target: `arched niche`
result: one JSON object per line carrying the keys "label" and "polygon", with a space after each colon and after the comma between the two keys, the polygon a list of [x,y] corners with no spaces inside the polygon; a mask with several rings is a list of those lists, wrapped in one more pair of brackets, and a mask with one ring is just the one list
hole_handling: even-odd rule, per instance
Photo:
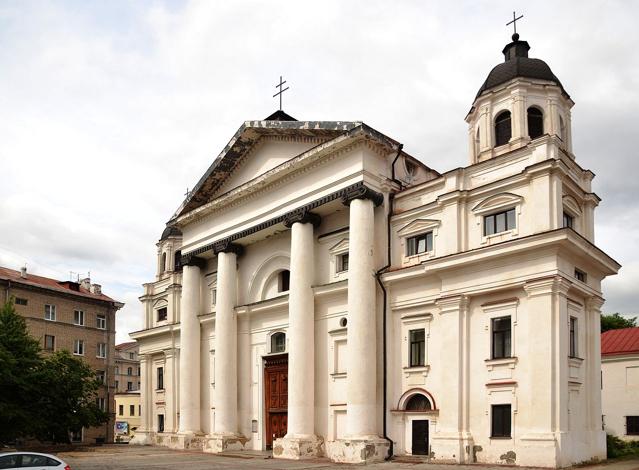
{"label": "arched niche", "polygon": [[420,411],[424,412],[429,411],[436,411],[437,409],[435,401],[432,395],[426,390],[422,388],[414,388],[405,392],[400,398],[396,409],[406,411]]}
{"label": "arched niche", "polygon": [[280,273],[290,269],[290,258],[288,253],[275,253],[264,261],[256,270],[249,283],[249,302],[251,303],[270,298],[279,295],[278,288],[280,281]]}

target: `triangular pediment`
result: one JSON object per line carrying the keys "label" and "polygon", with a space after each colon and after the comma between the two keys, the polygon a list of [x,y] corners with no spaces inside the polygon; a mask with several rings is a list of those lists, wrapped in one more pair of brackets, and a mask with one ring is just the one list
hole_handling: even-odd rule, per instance
{"label": "triangular pediment", "polygon": [[203,205],[222,194],[249,181],[299,155],[323,142],[333,139],[361,125],[361,122],[339,121],[302,121],[280,120],[265,120],[261,121],[247,121],[241,126],[227,145],[200,179],[176,213],[177,217]]}
{"label": "triangular pediment", "polygon": [[441,222],[435,219],[416,219],[398,230],[398,235],[402,236],[413,235],[411,234],[422,233],[431,230],[439,226]]}
{"label": "triangular pediment", "polygon": [[349,240],[348,238],[344,238],[330,248],[329,251],[330,254],[337,254],[345,252],[348,252],[349,246]]}

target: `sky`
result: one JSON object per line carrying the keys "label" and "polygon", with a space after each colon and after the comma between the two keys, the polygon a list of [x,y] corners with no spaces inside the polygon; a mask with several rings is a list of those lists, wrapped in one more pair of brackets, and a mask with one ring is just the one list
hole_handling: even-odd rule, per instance
{"label": "sky", "polygon": [[491,68],[503,60],[502,47],[510,41],[512,10],[525,14],[517,30],[531,45],[530,56],[545,60],[573,98],[573,149],[579,164],[597,174],[592,188],[603,199],[596,212],[596,244],[623,265],[619,274],[604,281],[605,312],[639,313],[639,161],[636,142],[639,131],[639,55],[636,51],[639,2],[609,1],[337,1],[114,1],[107,2],[3,0],[0,6],[0,265],[16,269],[25,264],[30,272],[65,280],[89,272],[106,294],[126,304],[117,316],[117,341],[128,341],[128,333],[142,328],[141,284],[155,280],[156,242],[175,209],[244,121],[264,118],[278,108],[274,86],[282,74],[290,87],[284,97],[284,110],[299,120],[360,120],[404,144],[405,151],[441,172],[468,164],[466,113]]}

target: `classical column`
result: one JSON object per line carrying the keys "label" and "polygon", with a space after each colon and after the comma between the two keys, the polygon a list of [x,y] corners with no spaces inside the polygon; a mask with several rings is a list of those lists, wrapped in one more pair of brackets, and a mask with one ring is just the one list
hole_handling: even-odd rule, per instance
{"label": "classical column", "polygon": [[386,457],[389,445],[387,441],[379,437],[377,422],[381,412],[377,405],[377,313],[374,244],[375,225],[374,220],[374,207],[383,203],[383,195],[362,185],[344,196],[343,203],[350,206],[348,293],[348,321],[347,344],[348,353],[347,370],[347,434],[340,447],[331,452],[331,457],[336,461],[353,463],[380,460]]}
{"label": "classical column", "polygon": [[605,459],[606,455],[606,434],[602,428],[602,409],[601,386],[601,309],[604,302],[603,298],[597,296],[593,296],[587,300],[585,308],[585,315],[589,324],[586,340],[587,344],[586,348],[588,355],[585,359],[585,366],[587,367],[586,382],[588,402],[587,407],[589,413],[587,426],[590,433],[590,447],[594,455],[601,459]]}
{"label": "classical column", "polygon": [[305,211],[292,213],[284,223],[291,229],[290,287],[289,292],[289,349],[287,433],[284,439],[279,439],[273,444],[273,457],[297,459],[320,456],[322,441],[315,436],[314,421],[314,295],[312,288],[314,277],[314,257],[313,228],[321,223],[319,216]]}
{"label": "classical column", "polygon": [[180,380],[179,384],[180,404],[179,433],[188,435],[200,433],[201,429],[200,418],[200,324],[197,316],[201,307],[201,268],[205,263],[203,259],[194,257],[189,257],[183,267],[180,312]]}
{"label": "classical column", "polygon": [[152,400],[152,390],[149,372],[151,358],[146,354],[139,354],[140,366],[140,390],[141,406],[140,425],[136,431],[135,435],[131,442],[132,444],[143,445],[147,445],[152,443]]}
{"label": "classical column", "polygon": [[237,298],[237,257],[242,251],[242,247],[225,240],[217,243],[214,248],[217,255],[218,264],[217,277],[217,291],[215,325],[215,390],[214,394],[215,410],[215,427],[214,432],[205,450],[216,453],[228,450],[241,450],[246,440],[238,431],[237,370],[237,318],[235,310]]}
{"label": "classical column", "polygon": [[164,350],[164,378],[165,400],[165,408],[166,412],[165,419],[165,431],[171,433],[176,432],[175,416],[176,418],[175,401],[174,374],[175,349]]}
{"label": "classical column", "polygon": [[441,332],[441,344],[445,345],[445,350],[441,351],[442,364],[447,364],[437,372],[441,383],[450,384],[438,400],[439,409],[447,411],[439,417],[436,435],[431,438],[433,451],[443,459],[456,461],[458,463],[472,463],[472,454],[473,440],[470,430],[470,415],[469,408],[470,400],[469,371],[470,318],[468,297],[464,295],[456,295],[439,298],[436,302],[440,312],[437,318],[438,326]]}

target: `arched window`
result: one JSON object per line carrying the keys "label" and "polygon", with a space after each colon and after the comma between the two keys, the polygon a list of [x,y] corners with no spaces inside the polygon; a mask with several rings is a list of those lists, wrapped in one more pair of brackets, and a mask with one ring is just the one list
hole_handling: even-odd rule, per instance
{"label": "arched window", "polygon": [[166,257],[166,252],[162,254],[161,267],[161,272],[165,272],[166,270],[166,261],[167,255]]}
{"label": "arched window", "polygon": [[559,137],[561,140],[565,142],[566,140],[566,130],[564,121],[562,117],[560,115],[559,120],[560,126]]}
{"label": "arched window", "polygon": [[175,253],[174,258],[174,269],[175,271],[179,271],[182,269],[181,262],[181,250],[177,250]]}
{"label": "arched window", "polygon": [[286,337],[285,333],[279,332],[271,335],[271,353],[277,353],[284,352],[286,348]]}
{"label": "arched window", "polygon": [[409,411],[427,411],[431,410],[431,403],[425,395],[419,393],[412,396],[406,403],[405,409]]}
{"label": "arched window", "polygon": [[527,109],[528,129],[528,134],[531,139],[534,139],[543,135],[544,134],[543,123],[543,114],[541,110],[535,107],[531,107]]}
{"label": "arched window", "polygon": [[278,275],[278,292],[285,292],[289,290],[290,286],[290,271],[288,270],[282,270]]}
{"label": "arched window", "polygon": [[478,125],[477,129],[474,143],[475,149],[475,154],[476,158],[479,154],[480,152],[480,128]]}
{"label": "arched window", "polygon": [[495,136],[496,146],[500,146],[508,143],[511,138],[512,134],[511,123],[511,113],[508,111],[504,111],[498,115],[495,121]]}

